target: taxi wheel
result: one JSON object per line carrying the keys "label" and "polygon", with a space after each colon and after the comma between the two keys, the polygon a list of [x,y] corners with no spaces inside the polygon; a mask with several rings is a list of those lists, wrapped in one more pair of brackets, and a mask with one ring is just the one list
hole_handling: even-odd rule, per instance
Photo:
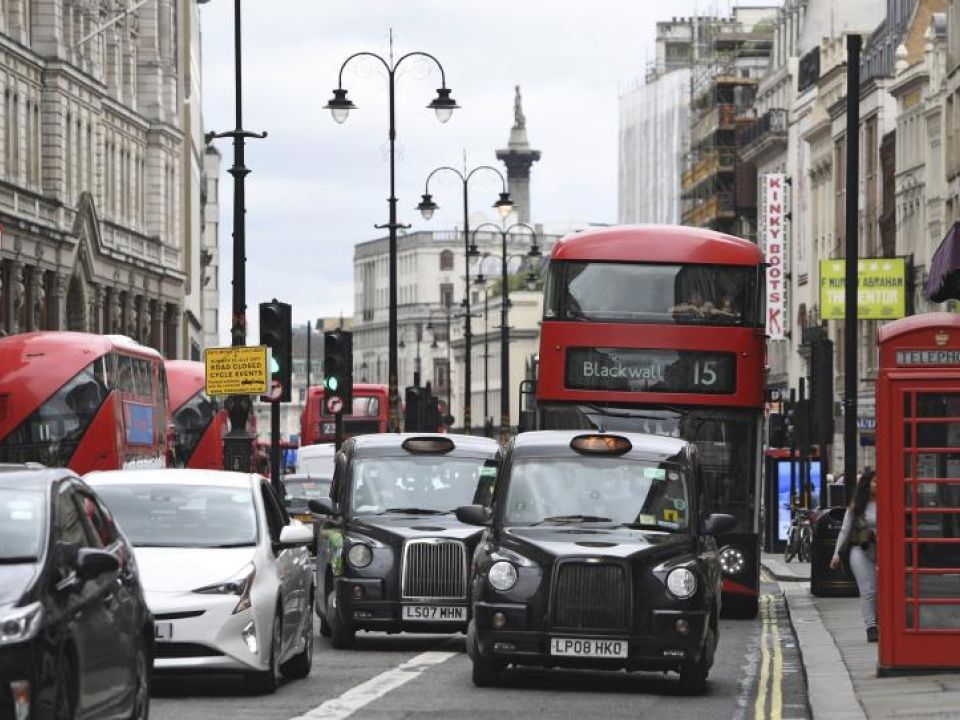
{"label": "taxi wheel", "polygon": [[356,630],[350,625],[342,620],[335,606],[335,591],[331,591],[327,598],[326,616],[326,620],[330,630],[331,645],[336,649],[351,649],[355,646],[356,636]]}
{"label": "taxi wheel", "polygon": [[477,646],[475,624],[471,622],[468,629],[467,642],[468,654],[472,662],[472,679],[475,686],[480,687],[494,687],[500,684],[502,672],[505,666],[503,662],[482,657]]}
{"label": "taxi wheel", "polygon": [[706,690],[706,683],[712,659],[712,648],[715,644],[715,633],[711,627],[707,632],[699,661],[686,663],[680,667],[680,691],[688,695],[702,695]]}
{"label": "taxi wheel", "polygon": [[327,638],[331,637],[332,631],[330,626],[326,619],[325,613],[318,609],[317,614],[319,618],[319,632],[321,636]]}
{"label": "taxi wheel", "polygon": [[274,617],[269,657],[267,670],[255,673],[250,678],[249,687],[256,694],[274,694],[281,683],[281,673],[279,660],[282,650],[282,630],[279,615]]}

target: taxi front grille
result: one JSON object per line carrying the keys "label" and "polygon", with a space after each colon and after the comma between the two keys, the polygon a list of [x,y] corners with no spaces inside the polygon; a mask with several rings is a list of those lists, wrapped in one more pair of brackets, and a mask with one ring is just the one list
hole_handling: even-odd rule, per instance
{"label": "taxi front grille", "polygon": [[405,547],[403,562],[402,591],[403,598],[438,599],[450,599],[463,600],[466,596],[466,574],[467,570],[465,546],[461,541],[441,539],[410,540]]}
{"label": "taxi front grille", "polygon": [[553,619],[555,628],[595,630],[626,630],[629,624],[629,588],[624,567],[616,564],[587,563],[583,562],[566,562],[559,565],[555,588]]}

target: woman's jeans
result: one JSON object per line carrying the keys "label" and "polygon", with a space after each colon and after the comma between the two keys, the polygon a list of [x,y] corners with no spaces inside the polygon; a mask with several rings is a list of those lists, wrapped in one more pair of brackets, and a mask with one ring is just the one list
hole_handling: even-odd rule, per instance
{"label": "woman's jeans", "polygon": [[849,562],[858,586],[860,595],[860,608],[864,623],[868,627],[877,625],[875,600],[876,596],[876,543],[871,543],[866,551],[859,546],[853,546],[850,551]]}

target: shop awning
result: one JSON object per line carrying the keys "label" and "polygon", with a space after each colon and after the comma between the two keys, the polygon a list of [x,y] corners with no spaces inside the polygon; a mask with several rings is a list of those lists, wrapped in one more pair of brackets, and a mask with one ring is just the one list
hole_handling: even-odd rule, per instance
{"label": "shop awning", "polygon": [[960,221],[956,221],[952,226],[934,254],[930,266],[930,271],[924,287],[924,294],[927,299],[933,302],[943,302],[949,299],[960,299]]}

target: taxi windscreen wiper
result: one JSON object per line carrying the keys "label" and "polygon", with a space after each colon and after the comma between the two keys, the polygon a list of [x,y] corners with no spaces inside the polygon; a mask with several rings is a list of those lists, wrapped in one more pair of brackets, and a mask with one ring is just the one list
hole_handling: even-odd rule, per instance
{"label": "taxi windscreen wiper", "polygon": [[544,518],[539,522],[534,524],[540,524],[548,522],[610,522],[613,520],[607,517],[587,515],[563,515],[561,516],[553,516]]}
{"label": "taxi windscreen wiper", "polygon": [[452,511],[448,511],[413,507],[401,507],[399,508],[389,508],[383,511],[384,513],[407,514],[425,514],[432,515],[447,514]]}
{"label": "taxi windscreen wiper", "polygon": [[664,531],[666,529],[657,523],[626,522],[621,524],[623,527],[634,529]]}

